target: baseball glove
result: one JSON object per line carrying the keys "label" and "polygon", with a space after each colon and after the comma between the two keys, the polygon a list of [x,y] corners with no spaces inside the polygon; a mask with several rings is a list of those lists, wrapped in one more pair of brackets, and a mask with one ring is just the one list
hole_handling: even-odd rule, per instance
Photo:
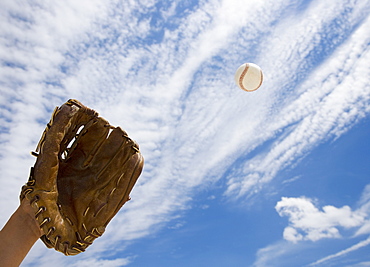
{"label": "baseball glove", "polygon": [[37,158],[36,163],[31,169],[29,180],[22,188],[20,196],[21,201],[25,198],[29,200],[35,212],[35,216],[44,234],[41,239],[47,246],[68,255],[75,255],[84,251],[95,239],[103,234],[107,225],[123,205],[130,199],[129,195],[143,168],[143,158],[139,150],[138,144],[128,137],[127,133],[120,128],[111,126],[106,120],[98,116],[97,112],[83,105],[78,100],[69,100],[59,108],[55,109],[51,119],[44,132],[34,154]]}

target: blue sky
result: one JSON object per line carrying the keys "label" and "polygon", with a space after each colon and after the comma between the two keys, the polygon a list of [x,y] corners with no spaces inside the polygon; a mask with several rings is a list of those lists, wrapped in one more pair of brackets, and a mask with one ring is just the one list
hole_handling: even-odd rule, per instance
{"label": "blue sky", "polygon": [[[145,159],[144,170],[131,195],[132,199],[110,223],[105,234],[84,253],[70,258],[47,248],[39,240],[21,266],[295,266],[370,266],[370,165],[369,144],[370,60],[370,0],[318,1],[248,0],[161,1],[149,0],[125,1],[90,0],[54,2],[13,0],[0,2],[0,122],[0,166],[3,173],[0,177],[1,225],[5,223],[17,206],[20,187],[25,183],[34,160],[29,154],[35,147],[54,107],[73,97],[95,109],[112,124],[121,126],[138,142]],[[264,83],[256,92],[246,93],[234,84],[234,71],[245,62],[257,63],[264,71]]]}

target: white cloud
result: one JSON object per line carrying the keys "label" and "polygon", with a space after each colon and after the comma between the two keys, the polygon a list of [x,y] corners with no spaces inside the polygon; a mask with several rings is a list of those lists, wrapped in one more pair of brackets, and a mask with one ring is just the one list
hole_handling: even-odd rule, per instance
{"label": "white cloud", "polygon": [[[256,260],[253,266],[295,266],[293,261],[283,262],[285,258],[294,259],[289,255],[297,254],[301,255],[305,249],[308,252],[313,249],[312,242],[301,242],[304,241],[312,241],[320,244],[316,247],[319,248],[323,243],[316,242],[322,239],[336,239],[341,238],[347,240],[351,240],[365,234],[369,234],[369,232],[361,229],[368,227],[369,223],[370,210],[368,209],[370,201],[368,197],[369,191],[369,185],[367,185],[363,191],[362,195],[357,205],[357,209],[353,210],[348,206],[344,206],[339,208],[328,205],[318,208],[317,201],[304,197],[284,197],[276,204],[275,209],[281,217],[288,217],[289,223],[284,229],[283,234],[284,239],[259,250],[256,255]],[[367,246],[370,244],[370,237],[354,244],[347,248],[319,259],[307,266],[327,266],[328,262],[337,258],[343,256]],[[366,266],[366,262],[353,265],[354,266]],[[300,264],[307,260],[301,258]],[[345,235],[341,236],[345,229],[347,230]],[[356,233],[348,236],[348,232]]]}
{"label": "white cloud", "polygon": [[304,240],[303,239],[303,235],[299,233],[297,229],[289,226],[285,228],[283,234],[284,239],[292,242],[295,243],[298,241]]}
{"label": "white cloud", "polygon": [[298,198],[290,198],[284,197],[276,204],[275,208],[280,216],[287,216],[289,219],[289,226],[284,229],[284,238],[289,241],[295,242],[305,240],[317,241],[324,238],[337,238],[341,237],[339,228],[347,228],[347,229],[361,226],[365,220],[366,214],[358,211],[352,211],[349,206],[345,206],[338,208],[329,205],[322,207],[322,211],[314,205],[312,200],[304,197]]}
{"label": "white cloud", "polygon": [[365,235],[370,233],[370,204],[369,191],[370,185],[366,185],[364,189],[359,201],[358,200],[357,209],[353,210],[348,206],[344,206],[339,208],[329,205],[323,206],[321,210],[315,205],[315,201],[306,197],[294,198],[284,197],[276,204],[275,209],[281,217],[288,217],[289,221],[289,225],[284,230],[283,237],[287,240],[295,243],[302,240],[307,240],[316,241],[325,238],[341,238],[340,229],[354,229],[355,233],[352,237],[357,237],[361,235]]}

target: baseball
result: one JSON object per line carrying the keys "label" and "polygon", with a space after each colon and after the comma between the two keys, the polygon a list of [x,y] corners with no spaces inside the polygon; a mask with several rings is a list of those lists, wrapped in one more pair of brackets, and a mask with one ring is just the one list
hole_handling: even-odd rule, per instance
{"label": "baseball", "polygon": [[241,89],[249,92],[257,90],[261,85],[263,81],[263,74],[261,69],[258,65],[251,63],[245,63],[238,68],[235,74],[235,81],[238,87],[242,88]]}

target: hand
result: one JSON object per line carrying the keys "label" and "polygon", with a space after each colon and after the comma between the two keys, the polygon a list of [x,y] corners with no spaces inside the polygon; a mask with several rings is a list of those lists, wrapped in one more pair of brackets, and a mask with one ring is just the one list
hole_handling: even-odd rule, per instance
{"label": "hand", "polygon": [[35,218],[34,212],[28,200],[24,199],[18,208],[14,213],[0,232],[0,266],[15,267],[19,266],[33,245],[43,234]]}

